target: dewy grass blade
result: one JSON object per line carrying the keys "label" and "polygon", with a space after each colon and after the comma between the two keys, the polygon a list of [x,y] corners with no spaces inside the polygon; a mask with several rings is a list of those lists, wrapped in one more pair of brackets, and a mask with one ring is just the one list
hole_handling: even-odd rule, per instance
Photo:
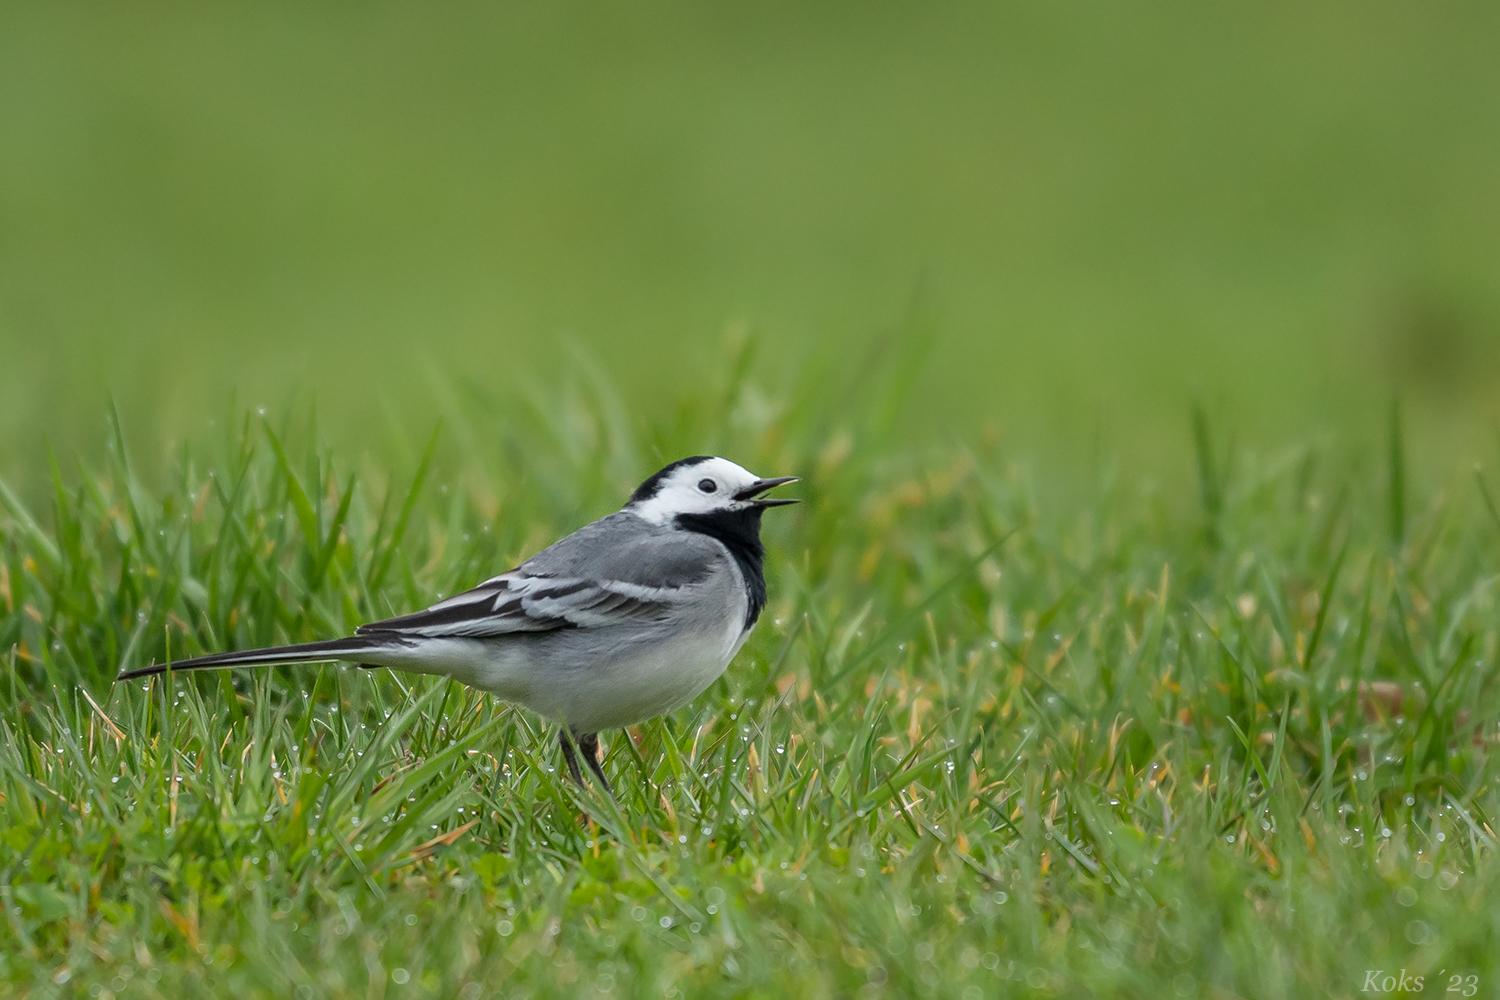
{"label": "dewy grass blade", "polygon": [[[1281,763],[1285,746],[1287,727],[1289,720],[1292,694],[1288,693],[1285,697],[1280,715],[1280,720],[1274,740],[1271,760],[1266,774],[1273,777],[1279,777],[1281,770]],[[1271,786],[1267,785],[1268,792]]]}
{"label": "dewy grass blade", "polygon": [[1320,594],[1320,598],[1314,626],[1307,644],[1306,651],[1302,659],[1303,670],[1309,670],[1319,646],[1337,582],[1348,550],[1349,542],[1346,538],[1335,559],[1327,580]]}
{"label": "dewy grass blade", "polygon": [[0,503],[19,524],[29,540],[35,552],[51,567],[56,568],[62,558],[56,543],[38,524],[25,505],[4,480],[0,478]]}
{"label": "dewy grass blade", "polygon": [[379,592],[385,581],[395,554],[401,545],[426,480],[430,472],[439,439],[441,424],[434,427],[394,526],[390,537],[368,575],[370,593]]}
{"label": "dewy grass blade", "polygon": [[292,505],[302,532],[305,546],[311,551],[316,551],[320,541],[317,513],[293,468],[281,443],[268,421],[262,421],[263,430],[272,448],[286,483],[287,496]]}
{"label": "dewy grass blade", "polygon": [[433,684],[428,690],[412,700],[399,712],[384,721],[354,768],[344,779],[329,801],[324,813],[324,825],[334,823],[347,809],[362,788],[370,773],[383,763],[386,753],[397,738],[407,730],[439,696],[444,694],[446,684]]}
{"label": "dewy grass blade", "polygon": [[351,471],[336,512],[327,532],[327,536],[318,552],[309,577],[308,584],[309,588],[317,588],[335,554],[354,494],[357,475]]}
{"label": "dewy grass blade", "polygon": [[999,550],[1015,532],[1011,532],[986,548],[976,556],[967,561],[961,569],[931,591],[873,639],[860,654],[837,670],[833,675],[820,683],[826,688],[830,688],[857,669],[878,653],[894,638],[917,621],[944,596],[961,583],[970,578],[987,557]]}
{"label": "dewy grass blade", "polygon": [[1245,751],[1248,762],[1254,769],[1255,773],[1260,777],[1263,791],[1268,791],[1272,786],[1272,781],[1265,767],[1260,760],[1251,739],[1232,718],[1225,716],[1226,720],[1234,731]]}
{"label": "dewy grass blade", "polygon": [[1218,546],[1220,542],[1220,521],[1224,502],[1223,486],[1213,460],[1213,449],[1206,412],[1201,403],[1195,401],[1192,407],[1192,424],[1201,500],[1205,521],[1205,533],[1210,546]]}

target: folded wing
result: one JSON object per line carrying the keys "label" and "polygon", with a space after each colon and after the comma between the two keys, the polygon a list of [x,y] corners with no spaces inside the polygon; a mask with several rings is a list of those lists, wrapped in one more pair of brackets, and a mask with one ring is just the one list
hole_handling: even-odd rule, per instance
{"label": "folded wing", "polygon": [[599,628],[631,621],[661,620],[668,616],[681,597],[681,591],[644,587],[620,581],[528,576],[518,570],[495,578],[422,611],[360,626],[355,633],[360,635],[395,632],[407,636],[485,638],[517,633],[553,631],[574,628]]}
{"label": "folded wing", "polygon": [[601,628],[619,624],[663,620],[692,595],[696,584],[704,582],[724,556],[713,543],[690,533],[657,529],[631,514],[615,514],[587,526],[513,569],[421,611],[360,626],[356,635],[397,633],[404,636],[484,638],[576,628]]}

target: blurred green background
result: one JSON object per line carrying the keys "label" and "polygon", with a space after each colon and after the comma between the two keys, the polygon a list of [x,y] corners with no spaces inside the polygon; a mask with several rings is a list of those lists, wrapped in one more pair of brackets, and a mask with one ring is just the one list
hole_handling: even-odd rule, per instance
{"label": "blurred green background", "polygon": [[1500,397],[1500,8],[1486,3],[1165,4],[473,4],[317,3],[215,4],[47,2],[0,9],[0,471],[24,481],[43,475],[45,439],[64,453],[98,451],[111,395],[149,462],[223,412],[230,394],[245,407],[312,399],[334,444],[379,448],[380,427],[428,422],[452,378],[473,378],[495,393],[561,376],[581,352],[614,374],[629,406],[657,416],[712,369],[727,329],[759,337],[756,377],[770,392],[812,352],[858,360],[872,339],[932,335],[904,423],[913,445],[992,433],[1042,464],[1084,466],[1103,448],[1152,475],[1191,476],[1188,404],[1197,397],[1239,441],[1274,446],[1323,434],[1378,448],[1392,392],[1404,398],[1416,466],[1438,471],[1497,452],[1492,423]]}

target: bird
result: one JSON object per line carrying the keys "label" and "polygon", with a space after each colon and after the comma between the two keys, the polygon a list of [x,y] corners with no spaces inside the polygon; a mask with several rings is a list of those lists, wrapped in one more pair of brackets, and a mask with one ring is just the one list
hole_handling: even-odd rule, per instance
{"label": "bird", "polygon": [[794,498],[764,496],[770,489],[798,481],[796,476],[761,478],[725,458],[699,455],[673,461],[642,482],[621,509],[574,531],[511,569],[419,611],[361,625],[346,638],[212,654],[122,671],[117,680],[174,672],[281,664],[347,661],[362,666],[444,676],[522,706],[559,724],[558,738],[571,778],[582,787],[575,746],[608,793],[613,794],[599,759],[598,734],[664,715],[690,702],[721,676],[747,639],[768,600],[760,522],[766,509],[799,502]]}

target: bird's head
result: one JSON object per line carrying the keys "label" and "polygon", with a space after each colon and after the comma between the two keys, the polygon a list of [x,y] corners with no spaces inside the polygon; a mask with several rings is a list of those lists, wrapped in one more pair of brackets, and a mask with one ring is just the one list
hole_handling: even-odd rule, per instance
{"label": "bird's head", "polygon": [[791,498],[769,498],[761,495],[775,486],[797,481],[797,477],[761,478],[724,458],[709,456],[695,456],[671,463],[651,476],[637,488],[625,508],[646,520],[659,524],[668,524],[681,515],[711,515],[755,512],[757,524],[759,513],[766,508],[799,502]]}

